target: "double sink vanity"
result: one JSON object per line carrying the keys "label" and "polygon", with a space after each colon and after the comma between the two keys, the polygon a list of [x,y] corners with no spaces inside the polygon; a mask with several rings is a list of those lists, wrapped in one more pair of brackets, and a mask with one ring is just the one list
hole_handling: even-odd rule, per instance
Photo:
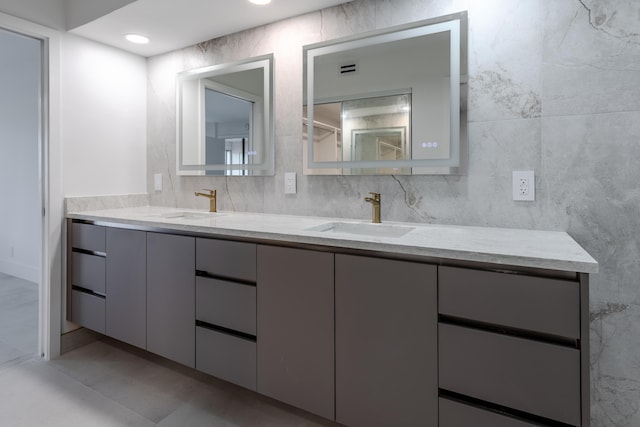
{"label": "double sink vanity", "polygon": [[463,427],[589,426],[589,273],[597,272],[597,264],[567,233],[557,232],[383,222],[379,224],[352,220],[253,213],[222,212],[218,213],[159,207],[144,207],[68,213],[68,319],[85,327],[347,426],[424,426]]}

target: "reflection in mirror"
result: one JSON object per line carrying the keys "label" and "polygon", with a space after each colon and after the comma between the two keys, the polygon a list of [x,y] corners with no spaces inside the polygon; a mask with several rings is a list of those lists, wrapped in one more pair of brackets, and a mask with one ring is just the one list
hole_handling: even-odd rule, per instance
{"label": "reflection in mirror", "polygon": [[273,175],[274,171],[272,78],[273,56],[269,55],[236,63],[220,65],[180,73],[177,78],[177,169],[179,175],[206,175],[239,176]]}
{"label": "reflection in mirror", "polygon": [[[338,159],[342,161],[357,161],[406,160],[411,158],[410,141],[410,94],[402,94],[344,101],[336,103],[319,104],[315,105],[316,117],[321,116],[324,121],[315,121],[314,136],[318,135],[313,152],[315,161],[320,162]],[[376,168],[372,170],[364,168],[343,169],[343,174],[398,174],[407,173],[407,168]],[[327,124],[334,122],[335,126]]]}
{"label": "reflection in mirror", "polygon": [[306,174],[408,174],[459,173],[466,147],[466,12],[455,14],[359,36],[311,45],[305,47],[305,104],[303,108],[303,130]]}

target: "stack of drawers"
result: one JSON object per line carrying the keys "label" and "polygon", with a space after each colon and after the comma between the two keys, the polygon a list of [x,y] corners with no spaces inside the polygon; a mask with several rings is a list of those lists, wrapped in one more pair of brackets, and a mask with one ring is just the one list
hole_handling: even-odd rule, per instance
{"label": "stack of drawers", "polygon": [[439,397],[440,427],[519,427],[547,425],[582,426],[581,411],[581,375],[584,370],[581,365],[580,302],[580,282],[574,281],[441,266],[439,270]]}
{"label": "stack of drawers", "polygon": [[70,243],[71,249],[72,268],[70,269],[71,297],[70,320],[87,328],[104,334],[106,325],[105,310],[106,284],[106,236],[104,227],[74,222],[72,226]]}
{"label": "stack of drawers", "polygon": [[235,242],[198,238],[196,242],[196,369],[252,390],[256,389],[256,245],[251,243]]}

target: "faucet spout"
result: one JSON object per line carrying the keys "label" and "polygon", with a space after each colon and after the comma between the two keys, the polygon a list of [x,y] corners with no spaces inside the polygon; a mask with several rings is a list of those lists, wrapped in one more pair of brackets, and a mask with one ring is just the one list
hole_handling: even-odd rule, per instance
{"label": "faucet spout", "polygon": [[216,203],[217,194],[216,190],[204,190],[202,191],[207,191],[208,193],[199,192],[195,192],[195,196],[200,196],[208,198],[210,202],[210,207],[209,212],[217,212],[217,208]]}
{"label": "faucet spout", "polygon": [[380,193],[371,192],[371,197],[364,197],[364,201],[372,204],[372,223],[381,223],[381,197]]}

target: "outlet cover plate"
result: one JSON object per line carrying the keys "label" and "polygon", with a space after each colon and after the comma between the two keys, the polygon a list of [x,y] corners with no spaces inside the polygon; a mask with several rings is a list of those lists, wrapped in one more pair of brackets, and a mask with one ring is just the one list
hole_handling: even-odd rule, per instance
{"label": "outlet cover plate", "polygon": [[513,171],[512,184],[513,201],[535,201],[535,176],[534,171]]}

